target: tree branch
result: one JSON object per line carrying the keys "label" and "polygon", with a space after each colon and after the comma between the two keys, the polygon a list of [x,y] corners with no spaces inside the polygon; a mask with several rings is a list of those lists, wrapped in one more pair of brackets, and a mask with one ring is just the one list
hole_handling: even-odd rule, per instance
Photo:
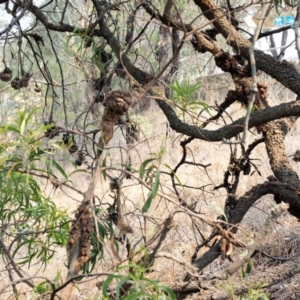
{"label": "tree branch", "polygon": [[[220,34],[221,33],[226,40],[227,44],[233,47],[237,53],[239,53],[248,60],[249,56],[249,50],[251,46],[251,42],[243,37],[228,21],[219,6],[217,6],[213,0],[194,0],[195,4],[199,6],[202,11],[207,19],[213,22],[214,26]],[[261,70],[283,84],[286,87],[295,93],[300,97],[300,74],[295,70],[289,69],[271,56],[266,54],[262,51],[258,50],[254,50],[255,59],[257,68]]]}
{"label": "tree branch", "polygon": [[[233,122],[229,125],[224,126],[216,130],[206,130],[199,127],[187,124],[180,120],[171,106],[162,98],[163,94],[161,92],[153,94],[155,99],[156,97],[159,106],[162,110],[166,116],[170,124],[170,127],[177,132],[202,140],[213,141],[220,141],[234,137],[243,131],[245,121],[245,118],[241,118]],[[274,120],[286,117],[293,116],[298,116],[300,113],[300,103],[292,101],[294,102],[281,104],[277,106],[267,108],[263,110],[252,113],[249,122],[249,129],[266,123]],[[159,99],[155,96],[159,94]]]}

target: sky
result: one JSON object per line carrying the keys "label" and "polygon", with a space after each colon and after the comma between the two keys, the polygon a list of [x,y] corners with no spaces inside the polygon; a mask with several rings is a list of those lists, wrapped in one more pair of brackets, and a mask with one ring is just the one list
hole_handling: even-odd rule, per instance
{"label": "sky", "polygon": [[[295,37],[294,30],[290,29],[292,30],[288,30],[288,34],[287,45],[291,45],[286,49],[284,59],[289,60],[298,60],[297,52],[295,48],[295,41],[293,44]],[[4,30],[8,26],[12,19],[12,16],[6,12],[5,8],[5,4],[0,4],[0,32]],[[269,41],[269,37],[265,38],[261,38],[256,44],[256,48],[265,52],[271,54],[269,50],[270,46]],[[28,14],[21,19],[20,23],[23,30],[29,27],[32,20],[32,15]],[[256,24],[252,21],[252,17],[254,13],[249,12],[249,14],[244,20],[247,25],[249,30],[254,32]],[[273,34],[274,38],[277,52],[280,53],[281,49],[281,41],[282,33]],[[34,5],[39,6],[47,0],[33,0]],[[10,8],[12,8],[12,3],[10,3]],[[279,28],[274,25],[274,28]],[[271,29],[273,28],[268,28]]]}
{"label": "sky", "polygon": [[[0,31],[4,30],[10,23],[12,19],[12,16],[6,12],[5,8],[5,4],[0,4],[0,17],[1,15],[0,22]],[[29,26],[30,22],[32,19],[32,17],[28,14],[21,19],[20,24],[21,22],[21,27],[24,29]],[[45,0],[33,0],[33,4],[38,6],[45,2]],[[11,2],[9,2],[9,7],[11,10],[13,6]]]}
{"label": "sky", "polygon": [[[295,47],[295,33],[293,29],[291,29],[287,30],[288,33],[286,46],[288,46],[285,51],[285,54],[283,58],[288,61],[294,60],[298,60],[298,55],[297,51]],[[260,39],[256,43],[255,47],[260,50],[265,52],[266,53],[271,55],[271,52],[269,51],[270,47],[270,37],[264,37]],[[256,23],[252,20],[252,16],[249,14],[244,20],[248,28],[247,29],[249,32],[254,33],[256,27]],[[278,55],[282,51],[281,44],[282,36],[282,32],[273,35],[276,48]],[[274,30],[286,25],[285,23],[280,24],[277,21],[278,16],[276,14],[272,23],[273,27],[264,28],[264,30]],[[286,22],[286,16],[281,18],[285,19],[284,20],[284,22]]]}

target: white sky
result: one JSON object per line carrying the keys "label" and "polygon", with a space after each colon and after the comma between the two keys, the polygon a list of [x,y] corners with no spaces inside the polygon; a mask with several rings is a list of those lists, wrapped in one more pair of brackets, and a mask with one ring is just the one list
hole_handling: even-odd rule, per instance
{"label": "white sky", "polygon": [[[297,52],[295,48],[295,43],[292,42],[295,40],[294,30],[288,30],[288,34],[287,45],[291,44],[291,46],[286,49],[284,59],[289,60],[294,60],[298,59]],[[9,24],[12,19],[12,16],[6,12],[5,8],[5,4],[0,4],[0,32]],[[256,47],[261,50],[269,54],[270,54],[269,49],[269,38],[262,38],[256,43]],[[20,23],[23,30],[30,26],[32,18],[32,14],[27,14],[21,19]],[[273,34],[278,54],[280,51],[280,49],[282,33]],[[244,20],[250,30],[253,29],[256,25],[252,20],[251,12]],[[39,6],[47,0],[33,0],[34,5]],[[12,3],[9,4],[12,5]]]}
{"label": "white sky", "polygon": [[[0,4],[0,31],[2,31],[7,26],[8,26],[12,19],[12,16],[6,12],[5,8],[5,4]],[[29,25],[32,18],[30,14],[27,14],[21,19],[20,23],[22,28],[24,29]],[[33,0],[33,4],[37,6],[39,6],[46,1],[44,0]],[[11,2],[9,2],[9,7],[11,10],[13,6]]]}

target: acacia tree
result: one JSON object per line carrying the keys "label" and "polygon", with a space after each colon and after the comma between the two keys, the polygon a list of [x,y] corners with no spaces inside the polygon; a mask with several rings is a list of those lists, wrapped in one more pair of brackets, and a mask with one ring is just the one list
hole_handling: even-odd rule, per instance
{"label": "acacia tree", "polygon": [[[75,156],[77,165],[87,164],[92,173],[92,179],[72,222],[68,237],[68,273],[64,283],[52,290],[52,300],[59,291],[61,299],[70,299],[74,281],[92,260],[91,249],[95,250],[92,237],[99,238],[99,230],[106,228],[96,226],[95,186],[99,184],[101,174],[106,177],[105,149],[113,137],[116,124],[126,124],[126,139],[129,148],[136,137],[128,113],[130,108],[154,99],[174,131],[187,137],[180,142],[183,154],[178,163],[166,172],[172,181],[172,197],[159,189],[161,170],[154,170],[152,185],[145,181],[145,171],[149,161],[144,161],[139,170],[139,179],[135,176],[128,160],[118,177],[110,177],[110,187],[114,194],[114,202],[107,218],[114,223],[124,237],[133,231],[121,213],[121,182],[126,177],[133,177],[151,190],[142,208],[143,214],[148,211],[155,197],[163,197],[192,220],[200,220],[212,226],[212,234],[195,247],[195,254],[191,262],[197,273],[188,272],[183,286],[172,286],[175,291],[192,293],[199,291],[199,272],[221,256],[224,260],[233,246],[246,247],[235,235],[244,216],[255,202],[265,195],[273,194],[276,204],[288,203],[288,213],[300,219],[299,178],[289,161],[284,144],[285,137],[296,121],[300,111],[298,100],[276,105],[270,103],[267,92],[268,86],[256,76],[259,71],[267,74],[300,97],[300,74],[289,64],[254,48],[256,41],[275,32],[262,32],[263,24],[273,8],[280,9],[280,1],[251,1],[235,4],[228,1],[221,3],[212,0],[198,1],[128,1],[121,2],[92,0],[83,2],[69,1],[60,2],[54,1],[38,4],[31,0],[17,1],[3,0],[0,11],[12,17],[9,25],[0,32],[3,48],[3,59],[4,69],[0,75],[0,79],[11,83],[11,87],[17,90],[27,87],[33,81],[38,92],[40,88],[37,82],[42,77],[46,88],[44,103],[45,138],[52,138],[63,132],[62,143],[68,147],[70,154]],[[177,174],[179,168],[187,163],[187,145],[193,141],[223,142],[240,149],[241,155],[233,152],[222,184],[214,189],[226,188],[227,193],[223,217],[215,221],[211,218],[201,216],[182,196],[182,189],[190,188],[181,184]],[[179,58],[194,52],[211,55],[216,66],[231,76],[235,88],[228,90],[223,102],[216,107],[210,107],[202,101],[197,102],[200,114],[185,116],[191,104],[188,98],[199,86],[191,84],[182,84],[174,79],[182,67]],[[236,195],[240,177],[249,175],[251,166],[250,156],[254,148],[261,143],[265,145],[274,177],[252,187],[241,198]],[[92,102],[81,103],[71,101],[67,91],[67,71],[60,55],[62,39],[66,39],[69,54],[74,56],[79,68],[83,69],[88,84],[82,87],[88,97],[94,97]],[[139,261],[146,269],[150,268],[157,256],[159,248],[171,228],[173,212],[160,226],[152,240],[143,239],[147,250]],[[215,275],[221,280],[235,273],[254,252],[257,246],[285,206],[278,205],[243,259],[238,259],[230,267]],[[223,118],[226,112],[236,102],[247,108],[247,115],[217,129],[204,129],[212,123]],[[271,285],[300,271],[293,263],[287,262],[278,267],[266,284]],[[257,28],[254,33],[245,32],[240,23],[247,10],[259,11]],[[100,117],[100,126],[89,130],[86,121],[91,113]],[[285,5],[296,12],[295,32],[298,36],[299,15],[293,1],[285,1]],[[196,257],[197,252],[213,239],[217,242],[200,257]],[[249,131],[255,127],[260,137],[249,145]],[[67,183],[55,181],[52,172],[43,175],[57,187]],[[127,285],[123,282],[121,294],[126,295],[131,292],[132,285],[129,279]],[[4,171],[19,168],[8,159]],[[11,262],[9,248],[1,241],[2,250]],[[128,261],[132,260],[133,254],[127,239]],[[241,295],[247,287],[243,286],[233,292]],[[210,115],[204,120],[201,113],[209,111]],[[275,31],[286,31],[293,26],[286,26]],[[47,58],[50,54],[55,64],[50,65]],[[50,52],[43,47],[46,40],[50,47]],[[117,88],[116,78],[120,78],[121,86]],[[112,273],[104,287],[115,277]],[[127,271],[132,274],[137,271],[131,268]],[[28,15],[30,21],[21,23]],[[102,113],[95,109],[96,105],[102,109]],[[182,115],[178,113],[178,107],[184,111]],[[299,43],[296,38],[295,43],[298,50]],[[33,176],[42,176],[32,171]],[[78,139],[83,146],[79,149]],[[60,119],[65,120],[58,126]],[[18,171],[24,170],[23,164]]]}

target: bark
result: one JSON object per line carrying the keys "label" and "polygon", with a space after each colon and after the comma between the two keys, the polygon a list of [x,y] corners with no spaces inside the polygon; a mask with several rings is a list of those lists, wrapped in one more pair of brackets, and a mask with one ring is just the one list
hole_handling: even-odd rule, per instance
{"label": "bark", "polygon": [[274,122],[270,122],[263,126],[263,131],[265,138],[266,149],[270,160],[270,164],[275,176],[280,182],[289,184],[296,189],[300,189],[300,185],[299,178],[297,174],[293,169],[286,154],[285,141],[285,135],[289,130],[291,126],[291,122],[287,119],[282,119]]}
{"label": "bark", "polygon": [[[67,282],[77,275],[84,264],[88,261],[90,252],[91,241],[91,236],[93,232],[93,223],[91,209],[92,202],[94,195],[95,186],[100,181],[100,160],[103,149],[109,142],[113,136],[114,128],[124,114],[128,112],[129,107],[135,104],[144,94],[144,90],[139,88],[132,90],[117,90],[108,92],[105,100],[102,105],[105,107],[101,123],[102,127],[101,135],[98,142],[98,150],[96,160],[96,165],[94,174],[84,198],[75,215],[75,219],[72,224],[68,241],[69,259],[68,273],[65,281]],[[68,300],[72,296],[73,288],[73,283],[70,283],[61,293],[60,297],[64,300]]]}
{"label": "bark", "polygon": [[[226,40],[227,44],[233,47],[237,53],[239,53],[248,60],[249,56],[249,50],[251,46],[251,42],[243,37],[229,22],[220,8],[214,1],[210,0],[194,0],[195,4],[199,6],[202,11],[207,19],[213,22],[214,27],[216,28],[219,33],[221,33]],[[268,55],[261,51],[255,49],[254,54],[257,68],[261,70],[283,84],[286,87],[295,93],[300,97],[300,74],[295,70],[288,69],[285,65],[274,59],[272,56]]]}
{"label": "bark", "polygon": [[[243,131],[244,123],[244,117],[238,120],[229,125],[214,131],[205,130],[185,123],[180,120],[172,108],[164,101],[157,101],[167,118],[172,129],[180,133],[203,140],[212,141],[220,141],[231,138]],[[300,75],[293,69],[287,68],[285,64],[281,64],[271,57],[259,51],[255,51],[255,57],[258,67],[296,93],[300,95]],[[229,30],[235,36],[236,43],[232,45],[238,49],[243,50],[242,54],[247,57],[249,48],[252,44],[240,35],[228,22],[223,16],[222,13],[212,1],[195,1],[205,13],[209,19],[215,19],[214,24],[219,31],[227,38],[229,35]],[[249,122],[249,128],[255,127],[276,119],[291,116],[295,116],[300,114],[300,105],[295,102],[279,105],[272,108],[268,108],[260,112],[254,113]],[[110,31],[107,26],[104,19],[100,18],[99,23],[101,30],[95,30],[93,33],[106,39],[119,60],[121,53],[121,48],[119,42]],[[132,64],[126,55],[122,55],[122,60],[128,72],[137,80],[142,84],[148,84],[153,78],[151,75],[139,69]],[[50,23],[45,15],[35,6],[31,5],[30,10],[47,28],[52,30],[73,32],[75,28],[67,24],[56,24]],[[194,38],[197,44],[198,50],[207,51],[216,54],[221,50],[209,39],[200,33],[195,33]],[[170,26],[179,29],[194,30],[191,26],[185,25],[178,21],[163,16],[161,20],[166,22]],[[166,99],[163,92],[155,93],[151,92],[154,96],[158,96],[162,99]],[[102,14],[97,1],[93,1],[99,15]],[[78,31],[84,32],[84,29],[78,29]],[[206,12],[210,9],[215,9],[212,11]]]}
{"label": "bark", "polygon": [[[274,122],[270,122],[263,126],[264,133],[265,137],[265,143],[270,162],[270,165],[275,176],[277,180],[288,185],[296,191],[300,191],[300,183],[298,175],[293,169],[286,154],[285,141],[285,135],[288,131],[290,127],[289,120],[285,119]],[[300,199],[298,193],[298,197],[290,198],[284,198],[279,195],[275,195],[275,200],[278,204],[281,201],[283,201],[290,204],[289,212],[293,215],[300,219]]]}
{"label": "bark", "polygon": [[[252,205],[263,196],[266,195],[271,194],[275,195],[275,198],[286,200],[291,207],[295,203],[299,203],[299,198],[298,191],[296,190],[288,184],[284,184],[278,181],[266,182],[262,184],[259,184],[253,187],[241,197],[237,198],[237,204],[232,212],[231,216],[228,220],[230,224],[239,224]],[[213,246],[202,256],[198,259],[193,262],[193,263],[200,271],[206,267],[215,260],[221,254],[219,242]],[[293,209],[292,213],[298,218],[300,218],[300,212]],[[237,232],[237,228],[233,228],[233,232]]]}
{"label": "bark", "polygon": [[[90,252],[91,239],[91,235],[93,231],[91,208],[92,201],[96,184],[99,180],[100,176],[100,166],[99,161],[101,154],[99,151],[97,159],[97,162],[94,174],[84,198],[75,215],[75,219],[72,224],[68,241],[68,251],[69,259],[67,276],[65,282],[68,282],[74,277],[78,274],[82,266],[88,261]],[[74,283],[70,282],[60,293],[60,298],[63,300],[69,300],[72,296]]]}
{"label": "bark", "polygon": [[[245,119],[241,118],[233,122],[229,125],[224,126],[216,130],[206,130],[199,127],[187,124],[180,120],[173,109],[164,101],[158,101],[158,106],[162,109],[168,120],[172,129],[178,132],[201,140],[205,140],[213,142],[216,141],[222,141],[234,137],[240,133],[243,132]],[[286,103],[264,109],[264,110],[252,113],[249,123],[249,129],[255,127],[259,126],[273,120],[290,116],[296,116],[300,114],[300,103],[296,102],[289,102],[291,103]],[[154,98],[158,96],[163,96],[163,93],[154,93]]]}

